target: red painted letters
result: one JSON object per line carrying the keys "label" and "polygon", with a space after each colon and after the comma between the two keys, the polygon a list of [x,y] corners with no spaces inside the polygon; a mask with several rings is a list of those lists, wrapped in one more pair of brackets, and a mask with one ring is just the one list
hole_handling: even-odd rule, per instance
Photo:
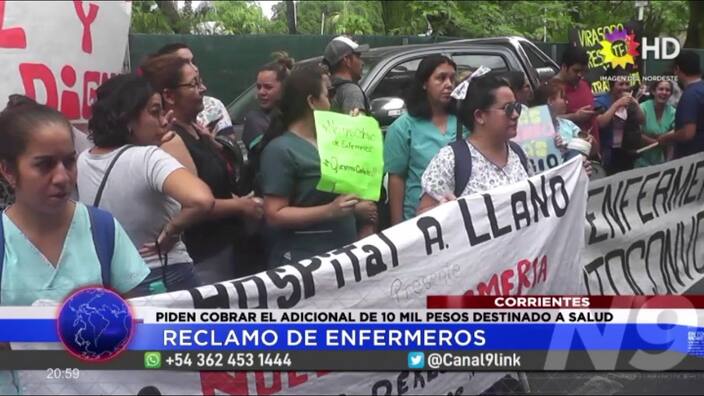
{"label": "red painted letters", "polygon": [[[62,113],[70,120],[76,119],[80,119],[80,98],[78,93],[68,90],[64,90],[61,96],[60,104]],[[61,77],[64,84],[69,88],[73,88],[76,82],[76,73],[74,68],[68,65],[67,65],[62,68]]]}
{"label": "red painted letters", "polygon": [[83,5],[81,0],[73,0],[74,7],[78,17],[83,27],[82,46],[83,51],[89,54],[92,53],[92,37],[90,27],[97,17],[99,6],[89,2],[89,7],[88,16],[84,12]]}
{"label": "red painted letters", "polygon": [[58,94],[56,82],[52,72],[49,67],[43,64],[25,63],[19,64],[19,69],[25,91],[25,95],[33,99],[37,98],[35,86],[35,80],[39,80],[43,84],[47,96],[45,105],[58,110]]}
{"label": "red painted letters", "polygon": [[281,372],[269,372],[272,378],[272,384],[267,386],[267,380],[265,376],[266,372],[257,371],[255,374],[256,389],[257,395],[271,395],[276,393],[281,392],[282,388],[281,377]]}
{"label": "red painted letters", "polygon": [[4,22],[6,0],[0,0],[0,47],[5,48],[17,48],[22,49],[26,48],[27,44],[25,33],[23,29],[19,27],[7,28],[3,28]]}
{"label": "red painted letters", "polygon": [[208,372],[204,371],[200,372],[201,382],[201,390],[204,395],[215,395],[216,391],[220,394],[224,393],[230,395],[249,395],[248,387],[247,372],[236,372],[232,373],[224,372]]}
{"label": "red painted letters", "polygon": [[548,261],[547,256],[543,255],[531,261],[528,259],[523,259],[518,262],[515,267],[508,268],[499,273],[492,274],[489,278],[488,282],[479,282],[475,288],[467,290],[463,295],[489,295],[493,296],[522,295],[527,289],[536,287],[539,283],[543,283],[547,282]]}
{"label": "red painted letters", "polygon": [[[82,80],[77,79],[79,75],[73,66],[69,65],[63,66],[60,73],[61,84],[59,84],[54,73],[47,65],[40,63],[23,63],[18,67],[26,95],[37,100],[37,88],[42,86],[46,94],[45,104],[62,112],[70,120],[89,119],[91,115],[91,105],[96,93],[97,87],[115,74],[92,71],[84,71]],[[38,81],[43,85],[37,85]]]}

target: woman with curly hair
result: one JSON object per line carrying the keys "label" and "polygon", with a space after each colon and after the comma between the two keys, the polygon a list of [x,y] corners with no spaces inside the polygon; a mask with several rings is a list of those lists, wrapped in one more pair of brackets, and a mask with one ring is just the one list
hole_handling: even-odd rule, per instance
{"label": "woman with curly hair", "polygon": [[214,199],[207,185],[190,172],[174,158],[157,147],[167,132],[167,123],[159,93],[153,90],[145,78],[127,75],[115,76],[98,89],[98,99],[93,105],[89,127],[95,147],[81,155],[78,160],[78,185],[81,202],[108,210],[122,223],[135,246],[141,247],[140,251],[151,271],[138,288],[137,294],[148,294],[192,288],[200,285],[194,270],[193,261],[180,238],[181,232],[189,226],[205,219],[213,207]]}

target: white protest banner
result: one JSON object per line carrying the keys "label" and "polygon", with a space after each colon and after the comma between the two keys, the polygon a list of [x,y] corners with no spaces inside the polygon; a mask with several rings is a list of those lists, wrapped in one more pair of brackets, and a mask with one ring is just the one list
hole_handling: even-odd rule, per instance
{"label": "white protest banner", "polygon": [[0,1],[0,52],[4,61],[0,64],[0,78],[3,82],[0,91],[0,102],[4,103],[9,94],[23,94],[60,111],[71,121],[83,123],[90,117],[90,104],[98,86],[112,75],[121,72],[127,44],[131,7],[130,1]]}
{"label": "white protest banner", "polygon": [[560,151],[554,143],[555,131],[549,109],[547,105],[528,108],[524,108],[518,121],[516,138],[511,139],[521,145],[533,167],[536,172],[541,172],[547,169],[556,167],[563,163]]}
{"label": "white protest banner", "polygon": [[589,184],[588,208],[586,214],[587,225],[585,233],[586,245],[583,257],[585,283],[590,294],[601,295],[630,294],[681,294],[704,277],[704,189],[704,153],[658,165],[625,172]]}
{"label": "white protest banner", "polygon": [[[584,213],[586,209],[587,177],[577,159],[519,183],[450,202],[389,229],[332,252],[251,276],[187,291],[164,294],[130,300],[134,307],[213,308],[341,309],[345,308],[414,309],[426,308],[426,295],[456,295],[583,294],[580,253],[583,243]],[[44,372],[23,371],[19,376],[23,394],[53,393],[72,394],[88,393],[151,394],[223,394],[478,394],[507,373],[436,372],[334,372],[320,373],[270,372],[207,372],[197,373],[84,371],[79,380],[52,380],[48,388]]]}

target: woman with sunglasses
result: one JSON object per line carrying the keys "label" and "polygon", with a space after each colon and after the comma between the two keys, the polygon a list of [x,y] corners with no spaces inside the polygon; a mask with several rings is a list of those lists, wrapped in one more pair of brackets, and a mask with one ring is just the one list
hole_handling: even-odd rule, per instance
{"label": "woman with sunglasses", "polygon": [[[419,206],[418,213],[431,209],[441,203],[464,196],[489,190],[500,186],[512,184],[530,177],[534,172],[525,154],[519,145],[509,140],[516,136],[517,124],[523,105],[517,101],[507,81],[493,72],[472,81],[469,85],[466,99],[460,102],[458,117],[465,127],[473,131],[470,137],[464,140],[465,145],[452,145],[444,147],[432,160],[422,177],[423,195]],[[462,163],[456,168],[456,160],[471,166],[468,178],[464,186],[455,186],[455,169],[462,168]],[[585,157],[583,163],[588,175],[592,174],[590,163]],[[460,156],[456,158],[455,149]]]}
{"label": "woman with sunglasses", "polygon": [[397,224],[414,216],[422,193],[421,176],[432,158],[442,147],[455,140],[457,128],[457,119],[453,114],[453,102],[451,96],[455,81],[456,65],[451,59],[441,55],[432,55],[423,59],[420,63],[405,99],[408,112],[393,122],[387,132],[384,145],[384,153],[385,171],[389,173],[388,192],[390,205],[391,225]]}
{"label": "woman with sunglasses", "polygon": [[81,202],[108,210],[123,224],[128,235],[135,245],[141,247],[140,251],[151,271],[149,276],[138,287],[136,294],[143,295],[194,288],[200,285],[194,270],[193,262],[179,236],[180,232],[191,225],[206,218],[214,203],[214,198],[206,185],[171,156],[157,147],[167,133],[167,121],[163,110],[161,97],[142,76],[120,75],[110,79],[99,88],[97,94],[98,99],[92,106],[92,116],[89,123],[90,135],[96,146],[80,156],[78,162],[78,186]]}
{"label": "woman with sunglasses", "polygon": [[215,198],[215,204],[210,214],[210,220],[190,227],[184,232],[184,239],[188,252],[196,263],[196,270],[201,281],[208,284],[236,278],[237,273],[235,253],[235,244],[237,236],[243,227],[242,217],[261,218],[263,211],[260,198],[238,197],[232,194],[233,188],[225,160],[221,157],[218,144],[214,140],[211,134],[197,123],[197,117],[203,108],[203,95],[206,90],[198,71],[190,62],[175,54],[152,57],[142,67],[142,71],[151,84],[162,96],[165,109],[173,111],[175,119],[172,128],[177,136],[161,146],[207,184]]}
{"label": "woman with sunglasses", "polygon": [[525,179],[532,175],[532,171],[525,159],[525,153],[514,143],[510,143],[510,139],[516,136],[516,129],[522,106],[516,99],[508,83],[502,78],[492,73],[474,80],[469,85],[467,98],[461,102],[458,118],[472,133],[466,141],[467,152],[471,157],[471,167],[470,178],[464,187],[455,188],[455,161],[470,162],[463,158],[456,158],[452,146],[443,147],[429,164],[422,177],[423,195],[418,212],[422,212],[444,201],[514,183]]}

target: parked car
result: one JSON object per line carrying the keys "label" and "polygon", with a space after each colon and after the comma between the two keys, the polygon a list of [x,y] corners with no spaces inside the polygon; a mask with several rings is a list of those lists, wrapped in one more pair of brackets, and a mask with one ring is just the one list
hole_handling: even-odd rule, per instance
{"label": "parked car", "polygon": [[[430,44],[391,46],[371,49],[362,55],[364,62],[363,77],[359,83],[369,99],[372,116],[376,118],[384,132],[389,125],[405,111],[405,104],[401,94],[412,79],[422,59],[431,54],[443,54],[454,60],[460,78],[475,70],[482,64],[496,71],[518,70],[525,73],[533,89],[554,76],[559,70],[558,65],[531,42],[521,37],[498,37],[496,38],[469,39]],[[254,84],[227,106],[233,123],[233,131],[227,136],[216,137],[227,149],[226,156],[233,173],[232,177],[235,185],[244,185],[243,190],[250,187],[251,174],[247,178],[248,171],[242,171],[248,162],[248,153],[242,140],[242,133],[245,115],[257,105]],[[298,66],[320,63],[323,57],[316,57],[297,62]]]}
{"label": "parked car", "polygon": [[[362,56],[365,63],[363,77],[359,83],[369,98],[372,115],[377,119],[384,130],[405,111],[404,102],[401,98],[403,90],[412,79],[421,60],[430,54],[443,54],[454,60],[458,68],[458,75],[461,77],[483,65],[498,71],[519,70],[526,74],[533,89],[537,88],[539,84],[552,78],[559,70],[559,66],[547,55],[531,42],[521,37],[498,37],[494,38],[469,39],[430,44],[391,46],[371,49]],[[235,129],[235,139],[240,140],[244,117],[248,111],[256,106],[255,87],[254,84],[227,106]],[[314,64],[322,61],[322,56],[299,61],[296,65]]]}

